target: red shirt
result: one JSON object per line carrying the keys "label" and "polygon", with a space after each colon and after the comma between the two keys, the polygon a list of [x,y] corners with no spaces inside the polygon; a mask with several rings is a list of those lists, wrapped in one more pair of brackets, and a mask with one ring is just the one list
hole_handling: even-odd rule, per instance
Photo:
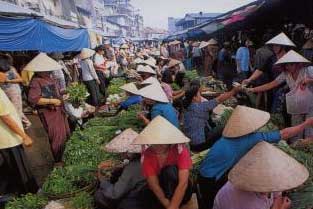
{"label": "red shirt", "polygon": [[176,165],[179,170],[190,169],[192,166],[192,162],[189,151],[186,147],[185,145],[181,145],[183,149],[181,153],[179,155],[178,150],[178,145],[172,145],[170,148],[167,158],[167,159],[164,164],[165,165],[159,165],[159,163],[156,155],[151,148],[148,148],[143,154],[144,159],[142,164],[143,164],[142,168],[144,177],[154,176],[158,176],[163,167],[169,166]]}

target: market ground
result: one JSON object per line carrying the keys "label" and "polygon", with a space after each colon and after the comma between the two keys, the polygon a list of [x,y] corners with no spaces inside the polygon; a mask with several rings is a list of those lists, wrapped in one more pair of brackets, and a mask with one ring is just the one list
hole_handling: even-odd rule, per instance
{"label": "market ground", "polygon": [[[34,142],[32,147],[25,149],[30,163],[31,168],[36,179],[39,185],[42,185],[45,179],[52,169],[53,167],[53,159],[52,155],[50,151],[50,147],[46,132],[44,130],[39,119],[36,115],[26,115],[32,121],[32,127],[26,132],[30,135]],[[195,195],[190,202],[185,206],[181,209],[197,209],[197,204]]]}

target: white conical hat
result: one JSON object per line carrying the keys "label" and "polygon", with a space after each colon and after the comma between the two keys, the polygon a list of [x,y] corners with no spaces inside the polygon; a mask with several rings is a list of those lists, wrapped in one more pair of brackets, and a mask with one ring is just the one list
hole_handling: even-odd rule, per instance
{"label": "white conical hat", "polygon": [[123,44],[119,47],[122,49],[128,49],[130,47],[126,44]]}
{"label": "white conical hat", "polygon": [[82,59],[86,59],[92,57],[95,53],[95,51],[87,48],[83,48],[80,54],[80,58]]}
{"label": "white conical hat", "polygon": [[296,63],[309,63],[311,62],[304,57],[293,50],[291,50],[287,53],[276,62],[275,64],[279,64]]}
{"label": "white conical hat", "polygon": [[286,34],[282,32],[283,33],[281,33],[265,43],[268,45],[273,44],[275,45],[279,45],[288,46],[296,47],[296,45],[290,40]]}
{"label": "white conical hat", "polygon": [[125,152],[132,153],[141,153],[141,146],[132,144],[137,137],[138,137],[138,133],[129,128],[130,129],[127,129],[117,136],[110,141],[104,148],[107,152],[120,153],[127,153]]}
{"label": "white conical hat", "polygon": [[175,40],[171,42],[167,45],[176,45],[182,43],[180,41],[176,40]]}
{"label": "white conical hat", "polygon": [[200,49],[201,47],[201,49],[206,47],[210,44],[208,42],[202,41],[199,46]]}
{"label": "white conical hat", "polygon": [[181,63],[181,61],[174,59],[170,59],[170,61],[168,65],[168,68],[171,68]]}
{"label": "white conical hat", "polygon": [[238,105],[234,110],[225,127],[223,131],[223,136],[226,137],[231,138],[235,138],[243,136],[252,133],[256,131],[265,125],[270,119],[270,114],[266,112],[252,108],[247,107]]}
{"label": "white conical hat", "polygon": [[139,58],[136,58],[133,62],[136,64],[140,64],[144,63],[144,60],[138,57]]}
{"label": "white conical hat", "polygon": [[148,78],[141,83],[142,85],[149,84],[160,84],[160,83],[157,78],[153,77],[150,77]]}
{"label": "white conical hat", "polygon": [[150,58],[146,60],[145,59],[143,63],[151,67],[156,68],[156,60],[155,59],[150,57]]}
{"label": "white conical hat", "polygon": [[214,39],[213,38],[211,39],[207,42],[209,46],[210,45],[216,45],[219,43]]}
{"label": "white conical hat", "polygon": [[169,103],[168,97],[166,95],[160,84],[155,83],[140,89],[137,93],[137,94],[145,98],[147,98],[156,101],[164,103]]}
{"label": "white conical hat", "polygon": [[60,70],[63,68],[60,64],[48,56],[47,55],[46,53],[40,53],[34,58],[25,66],[24,70],[28,71],[37,72],[47,72],[51,71]]}
{"label": "white conical hat", "polygon": [[146,66],[140,65],[137,67],[137,72],[140,73],[140,72],[145,73],[149,73],[155,75],[156,75],[156,73],[150,66]]}
{"label": "white conical hat", "polygon": [[309,176],[309,172],[304,166],[282,151],[269,143],[263,141],[254,146],[234,167],[229,174],[229,180],[238,189],[246,191],[267,193],[272,192],[281,192],[295,188],[303,184]]}
{"label": "white conical hat", "polygon": [[138,90],[134,82],[130,82],[132,83],[128,83],[120,87],[120,89],[124,90],[125,91],[133,94],[137,94]]}
{"label": "white conical hat", "polygon": [[162,116],[158,116],[152,120],[146,127],[138,136],[134,141],[133,144],[141,145],[145,144],[149,145],[160,144],[178,144],[187,143],[191,140],[185,136],[181,131],[168,121],[164,118]]}

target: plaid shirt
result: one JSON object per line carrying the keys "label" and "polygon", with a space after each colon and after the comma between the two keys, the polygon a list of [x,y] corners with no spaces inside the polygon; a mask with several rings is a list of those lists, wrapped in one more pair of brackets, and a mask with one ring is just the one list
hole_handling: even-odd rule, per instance
{"label": "plaid shirt", "polygon": [[187,109],[187,110],[184,115],[184,127],[185,133],[191,140],[191,144],[194,145],[198,145],[204,143],[206,140],[205,131],[205,127],[210,127],[208,123],[209,118],[210,116],[209,112],[215,108],[218,104],[216,100],[212,99],[213,100],[206,101],[199,103],[192,103]]}

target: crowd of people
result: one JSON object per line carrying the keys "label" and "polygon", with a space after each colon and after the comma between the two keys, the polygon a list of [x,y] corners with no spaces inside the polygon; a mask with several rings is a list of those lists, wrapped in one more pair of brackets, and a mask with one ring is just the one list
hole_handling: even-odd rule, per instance
{"label": "crowd of people", "polygon": [[[256,209],[290,209],[290,201],[282,192],[301,186],[308,177],[308,170],[292,158],[270,144],[284,140],[291,144],[300,139],[313,139],[313,71],[308,51],[313,49],[313,44],[307,43],[303,55],[297,52],[297,47],[289,37],[282,33],[273,37],[263,36],[264,45],[255,51],[252,40],[241,41],[241,46],[236,50],[232,50],[233,42],[218,43],[214,38],[207,41],[175,41],[161,44],[159,48],[147,45],[140,47],[129,41],[114,49],[108,41],[92,50],[87,48],[71,58],[72,68],[68,69],[64,61],[64,55],[60,53],[47,54],[39,53],[23,68],[20,76],[10,55],[2,53],[0,60],[0,194],[36,192],[39,188],[29,168],[23,146],[31,146],[33,141],[24,130],[33,126],[23,111],[26,102],[38,116],[47,133],[56,166],[61,166],[65,144],[77,124],[81,124],[100,108],[106,105],[107,90],[113,77],[130,77],[132,81],[121,87],[125,92],[126,99],[119,104],[119,111],[126,111],[132,105],[141,104],[142,111],[138,113],[138,120],[142,120],[146,127],[139,134],[130,129],[125,130],[105,146],[107,151],[121,154],[122,158],[128,158],[129,162],[116,182],[102,181],[94,196],[97,208],[142,209],[154,206],[169,209],[177,209],[188,202],[191,198],[194,188],[198,188],[198,204],[200,209]],[[257,93],[257,101],[255,107],[250,107],[239,105],[235,107],[223,130],[212,132],[212,111],[228,100],[242,93]],[[212,76],[224,82],[229,90],[217,96],[207,99],[202,96],[202,92],[206,90],[198,79],[188,82],[184,78],[185,72],[195,68],[202,77]],[[88,91],[87,100],[74,103],[68,100],[67,89],[74,82],[84,83]],[[192,185],[189,177],[192,168],[191,151],[196,153],[211,149],[200,165],[196,185]],[[271,115],[267,112],[283,114],[287,126],[281,130],[265,132],[259,130],[269,122]],[[176,91],[171,87],[175,82],[181,89]],[[232,85],[235,80],[240,85]]]}

